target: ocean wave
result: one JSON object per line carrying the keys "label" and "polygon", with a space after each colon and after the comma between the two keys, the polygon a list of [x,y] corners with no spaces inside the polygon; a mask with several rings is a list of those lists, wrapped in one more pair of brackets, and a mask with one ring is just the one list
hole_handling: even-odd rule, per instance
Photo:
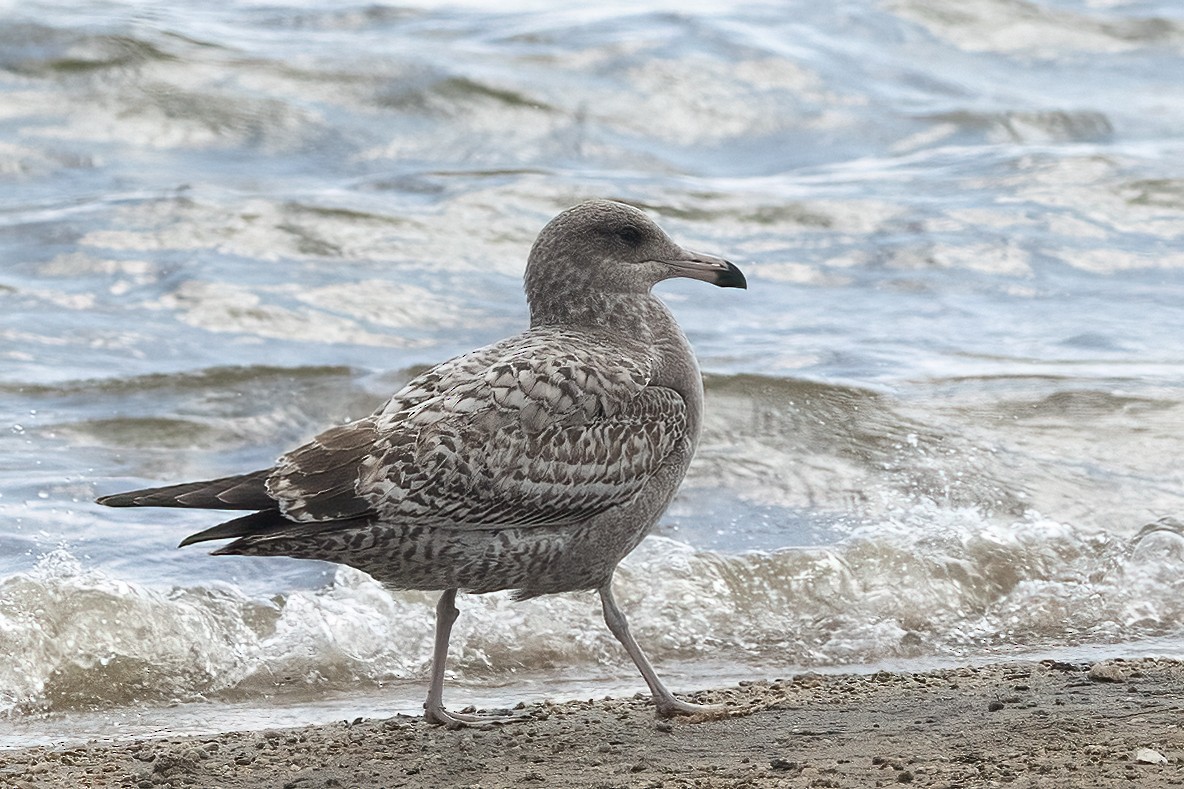
{"label": "ocean wave", "polygon": [[[703,551],[666,538],[650,537],[619,569],[616,587],[639,638],[658,663],[700,659],[771,670],[777,667],[821,667],[891,660],[962,657],[1183,635],[1184,541],[1178,527],[1153,528],[1136,542],[1037,517],[1011,522],[987,520],[974,511],[918,507],[828,546],[737,554]],[[164,588],[124,580],[61,549],[46,553],[33,569],[0,582],[0,645],[14,659],[0,669],[0,705],[11,715],[185,701],[258,699],[291,692],[328,692],[426,677],[431,653],[434,595],[389,591],[362,573],[341,567],[326,587],[253,598],[231,583],[209,582]],[[561,669],[589,674],[629,671],[627,660],[600,621],[592,592],[513,603],[507,595],[463,596],[449,660],[450,673],[463,680],[496,682]]]}

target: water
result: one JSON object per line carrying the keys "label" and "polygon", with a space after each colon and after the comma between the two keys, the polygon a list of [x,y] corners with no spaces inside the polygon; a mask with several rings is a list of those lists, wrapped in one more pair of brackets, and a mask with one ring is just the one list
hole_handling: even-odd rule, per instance
{"label": "water", "polygon": [[[618,197],[647,208],[678,241],[737,261],[751,282],[743,294],[680,281],[659,287],[690,335],[707,375],[707,433],[684,488],[653,536],[621,566],[616,586],[640,639],[676,689],[845,665],[911,667],[1025,655],[1184,654],[1184,246],[1184,12],[1176,2],[1101,0],[901,0],[782,4],[622,3],[555,9],[551,3],[350,5],[313,1],[301,4],[8,3],[0,33],[0,638],[0,744],[324,720],[418,709],[429,659],[433,596],[387,593],[360,574],[317,563],[214,557],[175,543],[215,520],[203,513],[100,510],[95,494],[257,468],[329,424],[365,414],[423,366],[521,329],[526,318],[519,280],[532,237],[559,210],[587,196]],[[635,692],[642,683],[600,621],[591,593],[511,604],[505,595],[463,599],[451,656],[450,700],[497,703]]]}

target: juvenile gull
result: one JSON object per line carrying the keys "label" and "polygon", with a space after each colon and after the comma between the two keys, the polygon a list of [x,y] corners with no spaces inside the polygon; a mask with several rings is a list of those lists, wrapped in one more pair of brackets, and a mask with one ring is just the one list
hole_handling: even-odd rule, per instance
{"label": "juvenile gull", "polygon": [[514,590],[516,599],[576,590],[598,590],[606,623],[642,673],[660,715],[693,714],[705,708],[679,700],[665,687],[630,632],[610,589],[615,566],[646,536],[674,496],[695,451],[702,425],[702,377],[687,339],[664,304],[650,293],[654,284],[673,277],[689,277],[724,287],[746,288],[744,275],[729,261],[681,248],[638,209],[612,201],[589,201],[562,212],[543,229],[530,252],[524,279],[531,327],[523,333],[444,362],[412,380],[371,416],[328,430],[280,458],[273,467],[243,475],[106,496],[97,500],[107,506],[162,506],[255,511],[185,538],[181,545],[233,537],[215,555],[285,556],[333,561],[355,567],[394,589],[443,590],[436,609],[436,632],[425,718],[434,723],[465,726],[507,719],[449,712],[443,706],[443,681],[450,630],[457,616],[455,594]]}

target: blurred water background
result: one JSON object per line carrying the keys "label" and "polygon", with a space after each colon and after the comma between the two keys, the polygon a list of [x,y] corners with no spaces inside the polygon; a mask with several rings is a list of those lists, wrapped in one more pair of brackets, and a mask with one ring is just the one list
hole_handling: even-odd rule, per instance
{"label": "blurred water background", "polygon": [[[707,377],[707,433],[683,490],[655,533],[620,569],[616,586],[639,638],[676,690],[811,669],[906,667],[1038,656],[1184,655],[1184,7],[1174,0],[798,0],[794,2],[409,3],[401,5],[233,0],[180,3],[21,0],[0,5],[0,646],[0,746],[67,738],[248,727],[419,711],[430,654],[433,595],[388,593],[360,574],[300,561],[213,557],[174,547],[183,536],[217,521],[211,513],[101,510],[95,494],[258,468],[327,425],[368,413],[421,367],[522,329],[526,314],[519,280],[533,235],[558,211],[588,196],[618,198],[646,208],[682,244],[728,256],[748,274],[750,291],[719,291],[686,281],[659,286],[693,341]],[[505,596],[463,597],[450,660],[451,705],[630,693],[643,687],[587,592],[512,604]]]}

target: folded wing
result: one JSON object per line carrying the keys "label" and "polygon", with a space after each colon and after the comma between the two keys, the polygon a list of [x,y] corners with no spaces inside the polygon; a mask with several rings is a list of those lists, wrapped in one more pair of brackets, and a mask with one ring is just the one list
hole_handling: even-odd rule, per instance
{"label": "folded wing", "polygon": [[332,429],[280,459],[266,486],[286,517],[299,522],[332,521],[370,516],[397,523],[465,528],[493,528],[557,525],[581,521],[632,499],[687,437],[685,401],[673,390],[653,386],[644,348],[627,354],[611,353],[578,335],[550,331],[540,337],[530,333],[453,360],[415,379],[374,416]]}

